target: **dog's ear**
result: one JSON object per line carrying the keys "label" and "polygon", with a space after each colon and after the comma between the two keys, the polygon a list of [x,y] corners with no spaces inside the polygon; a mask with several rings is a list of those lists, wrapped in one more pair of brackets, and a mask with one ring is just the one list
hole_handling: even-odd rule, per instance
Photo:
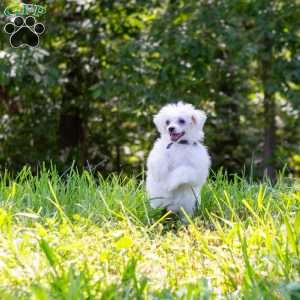
{"label": "dog's ear", "polygon": [[163,132],[164,124],[164,115],[160,112],[153,117],[153,121],[158,131],[161,133]]}
{"label": "dog's ear", "polygon": [[195,110],[192,112],[192,116],[191,116],[193,124],[199,128],[201,130],[203,130],[203,127],[206,121],[207,117],[205,113],[206,112],[204,112],[200,110]]}

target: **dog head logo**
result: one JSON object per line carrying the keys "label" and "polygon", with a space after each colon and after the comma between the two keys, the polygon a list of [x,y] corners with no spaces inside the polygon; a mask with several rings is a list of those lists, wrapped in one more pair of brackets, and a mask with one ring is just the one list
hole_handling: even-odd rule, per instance
{"label": "dog head logo", "polygon": [[4,12],[5,16],[10,17],[12,21],[7,23],[4,27],[4,32],[10,36],[9,40],[11,45],[13,48],[26,47],[38,47],[39,43],[39,37],[43,34],[45,30],[45,26],[41,23],[37,22],[36,18],[46,13],[46,9],[42,6],[38,5],[26,4],[20,3],[22,4],[13,5],[6,8]]}

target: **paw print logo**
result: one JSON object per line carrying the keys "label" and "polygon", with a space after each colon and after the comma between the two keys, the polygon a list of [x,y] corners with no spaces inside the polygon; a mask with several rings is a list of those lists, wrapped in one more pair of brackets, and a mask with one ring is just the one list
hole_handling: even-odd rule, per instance
{"label": "paw print logo", "polygon": [[10,42],[11,46],[15,48],[28,46],[31,47],[37,47],[39,44],[39,38],[41,34],[45,31],[45,26],[41,23],[37,23],[35,18],[31,16],[26,17],[26,19],[20,16],[19,16],[14,19],[13,23],[7,23],[4,28],[5,32],[10,35]]}

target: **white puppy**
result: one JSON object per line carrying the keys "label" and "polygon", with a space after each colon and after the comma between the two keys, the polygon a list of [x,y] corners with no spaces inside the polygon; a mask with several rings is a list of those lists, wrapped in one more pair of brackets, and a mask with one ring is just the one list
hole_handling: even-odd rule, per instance
{"label": "white puppy", "polygon": [[206,116],[204,112],[200,110],[196,110],[193,105],[180,102],[176,104],[169,104],[162,108],[158,114],[154,116],[154,122],[161,136],[155,143],[153,148],[150,153],[147,162],[147,179],[146,184],[147,190],[151,198],[151,205],[153,208],[164,207],[174,212],[182,212],[181,207],[191,216],[193,215],[197,200],[200,194],[200,189],[205,182],[209,172],[210,160],[206,147],[201,144],[204,136],[203,130],[203,126],[206,120]]}

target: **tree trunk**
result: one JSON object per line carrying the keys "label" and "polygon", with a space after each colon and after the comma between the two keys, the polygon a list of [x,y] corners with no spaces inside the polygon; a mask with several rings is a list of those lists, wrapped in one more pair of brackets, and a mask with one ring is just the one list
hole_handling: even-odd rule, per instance
{"label": "tree trunk", "polygon": [[276,107],[274,91],[273,85],[274,85],[273,79],[272,68],[272,42],[266,35],[263,42],[264,44],[264,50],[262,54],[262,81],[264,93],[264,98],[263,102],[264,110],[264,137],[263,160],[263,165],[264,175],[270,178],[271,182],[275,182],[276,178],[276,172],[274,164],[275,162],[276,136],[276,125],[275,121],[276,113]]}
{"label": "tree trunk", "polygon": [[264,98],[264,141],[263,158],[263,162],[264,174],[270,178],[273,183],[276,178],[276,173],[274,163],[274,157],[276,145],[276,133],[275,135],[276,129],[275,120],[276,112],[276,108],[274,96],[271,94],[265,93]]}
{"label": "tree trunk", "polygon": [[80,96],[83,93],[81,85],[83,81],[79,68],[80,68],[80,64],[76,63],[75,58],[70,58],[69,65],[68,81],[64,87],[63,92],[59,121],[58,134],[58,145],[61,158],[64,163],[69,163],[75,160],[78,166],[83,166],[86,159],[86,129],[86,122],[85,118],[88,107],[88,103],[85,107],[79,106]]}
{"label": "tree trunk", "polygon": [[60,117],[59,126],[59,141],[60,149],[62,150],[66,148],[73,148],[77,147],[83,142],[84,136],[83,121],[80,115],[78,108],[71,108],[61,113]]}
{"label": "tree trunk", "polygon": [[59,120],[58,135],[58,140],[60,152],[60,155],[64,163],[69,162],[76,160],[79,165],[83,165],[85,160],[85,121],[82,115],[83,111],[80,108],[78,104],[71,102],[77,97],[79,92],[78,87],[79,85],[76,76],[71,72],[69,76],[69,82],[66,86],[64,92],[60,114]]}
{"label": "tree trunk", "polygon": [[121,171],[121,149],[120,144],[117,143],[115,146],[116,148],[116,153],[115,168],[118,173],[122,172]]}

